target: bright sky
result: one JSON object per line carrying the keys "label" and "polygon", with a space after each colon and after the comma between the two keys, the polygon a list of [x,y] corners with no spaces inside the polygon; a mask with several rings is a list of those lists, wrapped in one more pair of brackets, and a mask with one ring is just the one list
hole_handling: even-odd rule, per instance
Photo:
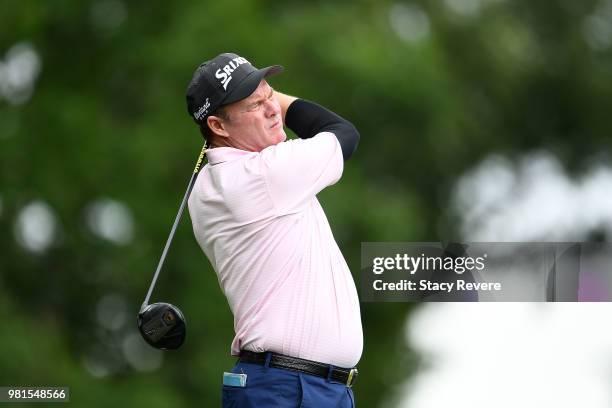
{"label": "bright sky", "polygon": [[[426,303],[406,324],[406,342],[424,358],[425,365],[418,369],[416,377],[404,385],[395,397],[398,407],[405,408],[571,408],[608,408],[612,406],[612,303]],[[453,201],[454,209],[461,216],[464,241],[568,241],[585,239],[593,230],[600,230],[612,238],[612,169],[603,165],[594,165],[578,178],[569,177],[555,157],[544,151],[526,155],[515,163],[501,156],[491,156],[463,176],[457,184]]]}
{"label": "bright sky", "polygon": [[407,326],[406,339],[425,359],[427,366],[420,370],[415,382],[407,384],[401,392],[400,408],[438,408],[442,407],[463,408],[576,408],[609,408],[612,404],[612,329],[609,322],[612,315],[612,305],[606,303],[432,303],[419,310]]}

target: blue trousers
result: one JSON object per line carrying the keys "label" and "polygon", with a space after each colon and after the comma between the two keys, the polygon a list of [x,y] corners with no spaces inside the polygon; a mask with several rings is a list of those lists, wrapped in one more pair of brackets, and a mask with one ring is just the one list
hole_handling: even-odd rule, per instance
{"label": "blue trousers", "polygon": [[237,362],[231,372],[237,374],[247,374],[245,387],[239,386],[223,385],[222,392],[222,408],[267,408],[271,407],[286,408],[324,408],[328,407],[341,408],[355,408],[353,390],[344,384],[328,379],[290,370],[274,368],[268,366]]}

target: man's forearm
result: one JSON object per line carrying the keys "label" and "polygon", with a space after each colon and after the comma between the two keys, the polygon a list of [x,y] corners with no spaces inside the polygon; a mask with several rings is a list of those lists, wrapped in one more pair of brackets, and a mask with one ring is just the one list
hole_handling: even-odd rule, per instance
{"label": "man's forearm", "polygon": [[338,140],[341,148],[344,160],[348,160],[357,147],[360,136],[357,130],[350,122],[331,111],[315,103],[300,99],[289,97],[290,99],[283,98],[283,103],[286,110],[283,112],[284,122],[297,136],[303,139],[310,138],[321,132],[329,132],[334,134]]}

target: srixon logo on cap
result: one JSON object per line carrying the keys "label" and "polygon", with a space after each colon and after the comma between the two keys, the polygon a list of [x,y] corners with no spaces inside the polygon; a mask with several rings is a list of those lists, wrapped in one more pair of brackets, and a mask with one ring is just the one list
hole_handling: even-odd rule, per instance
{"label": "srixon logo on cap", "polygon": [[239,66],[246,63],[250,63],[244,58],[242,57],[236,57],[231,60],[222,68],[218,69],[215,73],[215,77],[221,80],[221,84],[223,85],[224,90],[227,90],[227,84],[231,81],[232,77],[231,75],[234,70]]}

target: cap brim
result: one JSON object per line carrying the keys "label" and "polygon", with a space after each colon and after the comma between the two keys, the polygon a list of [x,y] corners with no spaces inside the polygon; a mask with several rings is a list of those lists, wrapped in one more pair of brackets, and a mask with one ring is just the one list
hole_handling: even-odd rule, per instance
{"label": "cap brim", "polygon": [[234,90],[221,101],[220,106],[225,105],[242,100],[251,95],[258,87],[262,79],[280,73],[284,70],[283,66],[278,65],[274,65],[254,71],[248,75]]}

